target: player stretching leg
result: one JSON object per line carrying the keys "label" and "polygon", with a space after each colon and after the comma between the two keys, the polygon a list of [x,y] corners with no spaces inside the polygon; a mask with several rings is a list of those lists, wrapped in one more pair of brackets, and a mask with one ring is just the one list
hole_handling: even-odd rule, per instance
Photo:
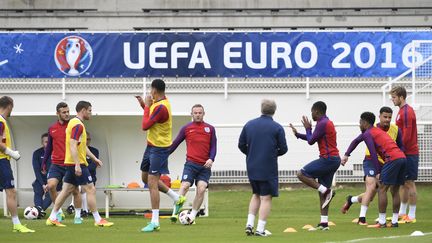
{"label": "player stretching leg", "polygon": [[341,161],[339,156],[339,152],[336,141],[336,131],[332,121],[326,116],[327,105],[321,101],[314,103],[311,109],[312,119],[317,122],[316,127],[312,134],[312,127],[311,123],[307,117],[303,116],[302,122],[304,127],[306,130],[306,134],[299,134],[292,124],[290,124],[294,134],[296,137],[307,141],[311,146],[317,141],[320,153],[319,159],[313,161],[303,167],[297,175],[300,181],[301,181],[308,186],[318,190],[319,199],[320,199],[321,220],[316,229],[323,230],[329,230],[328,223],[328,213],[329,205],[335,193],[331,188],[332,181],[335,173],[339,167]]}
{"label": "player stretching leg", "polygon": [[[370,157],[375,167],[377,173],[377,177],[381,182],[378,189],[379,201],[379,222],[375,225],[370,225],[367,227],[379,228],[383,228],[387,227],[386,222],[387,194],[389,188],[391,192],[393,201],[393,212],[391,224],[391,227],[398,227],[398,212],[400,204],[399,189],[400,185],[403,185],[405,177],[405,169],[406,159],[404,153],[399,148],[394,140],[386,132],[379,128],[373,126],[375,119],[375,115],[370,112],[365,112],[361,114],[360,127],[362,133],[357,138],[353,140],[346,152],[344,157],[342,160],[342,165],[346,164],[351,153],[357,146],[360,142],[364,141],[370,153]],[[378,155],[384,160],[384,164],[382,167],[378,159]]]}
{"label": "player stretching leg", "polygon": [[[367,225],[366,220],[366,215],[368,208],[369,204],[374,198],[378,187],[377,172],[373,163],[370,157],[370,153],[367,148],[365,158],[363,162],[363,166],[365,178],[366,191],[358,196],[353,196],[349,195],[346,202],[340,211],[345,214],[353,203],[361,203],[360,215],[357,221],[359,225]],[[397,142],[398,147],[403,150],[402,138],[401,133],[399,129],[395,124],[391,124],[391,121],[393,112],[391,108],[385,106],[380,109],[380,113],[379,117],[380,121],[376,125],[376,127],[381,129],[386,132],[393,140]],[[385,161],[380,157],[377,158],[382,166]]]}

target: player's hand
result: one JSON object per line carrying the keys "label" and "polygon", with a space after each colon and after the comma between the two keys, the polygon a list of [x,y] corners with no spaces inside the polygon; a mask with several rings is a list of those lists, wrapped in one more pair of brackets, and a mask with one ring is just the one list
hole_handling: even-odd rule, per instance
{"label": "player's hand", "polygon": [[76,165],[75,166],[75,175],[77,176],[81,176],[82,175],[82,171],[80,165],[78,164]]}
{"label": "player's hand", "polygon": [[153,100],[151,95],[149,93],[145,98],[144,102],[146,106],[150,107],[153,103]]}
{"label": "player's hand", "polygon": [[307,116],[303,116],[302,119],[302,123],[305,129],[310,129],[312,127],[311,122],[308,118]]}
{"label": "player's hand", "polygon": [[46,165],[44,164],[43,163],[41,172],[44,176],[45,175],[47,174]]}
{"label": "player's hand", "polygon": [[103,164],[103,163],[100,159],[96,158],[94,161],[96,164],[99,169]]}
{"label": "player's hand", "polygon": [[212,167],[213,161],[210,159],[209,158],[203,166],[206,168],[210,168],[209,169]]}
{"label": "player's hand", "polygon": [[297,135],[298,132],[296,128],[290,123],[289,126],[292,130],[294,135]]}
{"label": "player's hand", "polygon": [[48,187],[45,183],[45,185],[43,185],[43,190],[45,193],[48,192]]}
{"label": "player's hand", "polygon": [[345,155],[341,160],[341,165],[344,166],[345,166],[345,165],[348,161],[349,157]]}
{"label": "player's hand", "polygon": [[145,107],[145,103],[142,97],[140,96],[135,96],[135,97],[138,101],[140,105],[144,110]]}
{"label": "player's hand", "polygon": [[379,182],[380,178],[381,174],[379,174],[381,173],[377,174],[376,178]]}
{"label": "player's hand", "polygon": [[5,152],[4,153],[10,156],[15,160],[19,160],[21,156],[19,152],[20,151],[16,151],[9,149],[11,148],[6,148]]}

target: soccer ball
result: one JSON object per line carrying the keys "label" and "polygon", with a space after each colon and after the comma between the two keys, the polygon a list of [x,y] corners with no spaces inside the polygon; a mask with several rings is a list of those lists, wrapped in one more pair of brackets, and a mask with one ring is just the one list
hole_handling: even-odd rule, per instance
{"label": "soccer ball", "polygon": [[36,207],[27,207],[26,209],[25,207],[24,214],[24,218],[28,219],[29,220],[37,219],[39,214],[39,212]]}
{"label": "soccer ball", "polygon": [[187,210],[182,210],[184,211],[180,212],[179,217],[179,222],[183,225],[189,225],[193,223],[193,222],[189,217],[189,211]]}

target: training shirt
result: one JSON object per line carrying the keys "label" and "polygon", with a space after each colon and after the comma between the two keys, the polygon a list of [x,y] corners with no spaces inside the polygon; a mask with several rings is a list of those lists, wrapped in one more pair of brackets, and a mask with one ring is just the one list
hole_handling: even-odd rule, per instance
{"label": "training shirt", "polygon": [[173,142],[170,148],[170,154],[175,151],[179,144],[184,140],[186,140],[187,151],[186,156],[186,160],[192,162],[202,165],[204,165],[208,159],[215,160],[216,153],[217,141],[215,130],[213,126],[207,123],[203,122],[191,122],[186,125],[182,127],[178,134],[176,138]]}
{"label": "training shirt", "polygon": [[[0,138],[7,148],[11,148],[11,139],[9,127],[5,118],[1,115],[0,116]],[[10,160],[11,157],[3,152],[0,151],[0,159],[5,159]]]}
{"label": "training shirt", "polygon": [[147,131],[147,141],[149,145],[159,147],[169,147],[172,142],[172,122],[171,107],[169,101],[165,98],[154,103],[150,107],[146,106],[144,109],[144,114],[142,122],[142,129]]}
{"label": "training shirt", "polygon": [[58,165],[63,166],[65,158],[65,147],[66,129],[68,125],[68,121],[61,123],[57,121],[50,126],[48,130],[48,143],[45,149],[44,158],[42,162],[42,168],[46,170],[46,163],[47,159],[51,159],[52,163]]}
{"label": "training shirt", "polygon": [[406,104],[402,107],[401,107],[396,118],[396,125],[401,129],[403,145],[404,145],[406,155],[418,155],[419,153],[418,144],[417,131],[416,116],[414,111],[412,107]]}
{"label": "training shirt", "polygon": [[381,170],[381,165],[378,160],[379,155],[384,161],[384,163],[388,163],[397,159],[405,158],[404,154],[398,147],[396,143],[386,132],[379,128],[375,127],[371,127],[352,141],[350,145],[345,154],[346,156],[350,156],[350,155],[360,142],[364,141],[366,145],[370,152],[371,159],[374,164],[378,174]]}
{"label": "training shirt", "polygon": [[252,120],[246,123],[242,130],[239,138],[238,147],[242,153],[246,154],[246,161],[248,176],[250,180],[255,180],[266,181],[271,179],[278,178],[278,165],[277,160],[278,156],[285,154],[288,150],[283,127],[278,123],[274,121],[272,117],[263,115],[258,118]]}
{"label": "training shirt", "polygon": [[336,137],[336,131],[333,122],[324,114],[317,122],[315,129],[313,133],[311,128],[306,128],[306,134],[296,133],[296,137],[300,139],[305,140],[311,145],[318,141],[319,153],[320,151],[320,157],[327,158],[331,156],[335,156],[339,157],[339,151],[337,147]]}
{"label": "training shirt", "polygon": [[77,117],[75,117],[69,121],[66,131],[66,140],[65,144],[66,146],[65,161],[65,165],[70,166],[74,166],[75,162],[72,157],[70,149],[70,140],[73,139],[78,141],[78,148],[77,148],[79,163],[88,166],[86,157],[87,147],[87,136],[85,127],[82,121]]}
{"label": "training shirt", "polygon": [[[402,136],[399,128],[394,124],[390,124],[390,126],[385,131],[384,127],[380,126],[380,123],[378,123],[377,122],[376,127],[379,128],[387,133],[392,139],[392,140],[396,142],[399,148],[403,151],[404,151],[402,140]],[[370,160],[370,153],[368,149],[366,147],[365,158],[366,159]],[[378,156],[378,161],[379,159],[380,164],[384,164],[384,160],[380,157],[382,156]]]}

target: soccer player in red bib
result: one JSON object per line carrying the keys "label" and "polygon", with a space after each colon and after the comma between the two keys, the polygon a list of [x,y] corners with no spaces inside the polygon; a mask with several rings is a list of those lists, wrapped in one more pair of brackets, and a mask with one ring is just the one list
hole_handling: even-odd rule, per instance
{"label": "soccer player in red bib", "polygon": [[[394,105],[399,107],[400,109],[396,118],[396,125],[401,129],[403,142],[405,149],[405,153],[407,161],[406,175],[406,179],[405,183],[402,187],[401,194],[401,204],[399,212],[399,217],[401,218],[400,223],[416,223],[416,212],[417,192],[415,182],[418,176],[418,171],[419,155],[416,118],[413,108],[406,103],[406,99],[407,93],[404,87],[398,87],[394,87],[390,92]],[[406,213],[408,204],[409,202],[409,209],[408,216]]]}
{"label": "soccer player in red bib", "polygon": [[[175,151],[180,143],[185,140],[187,148],[186,161],[183,172],[182,179],[182,183],[178,194],[185,196],[191,185],[195,182],[196,188],[196,195],[192,205],[192,209],[188,216],[190,224],[193,223],[204,198],[205,191],[208,185],[211,174],[211,169],[216,156],[217,142],[215,128],[211,125],[202,121],[205,114],[203,105],[197,104],[192,107],[191,113],[193,121],[182,127],[176,138],[173,142],[170,148],[170,154]],[[173,210],[172,222],[176,222],[177,217],[175,210]]]}
{"label": "soccer player in red bib", "polygon": [[14,179],[13,174],[10,163],[10,159],[19,160],[20,158],[20,154],[18,151],[12,150],[11,145],[12,147],[11,132],[9,126],[6,120],[6,118],[10,117],[14,105],[12,97],[4,96],[0,98],[0,191],[6,190],[6,197],[7,207],[10,213],[13,224],[13,232],[27,233],[31,233],[36,232],[28,228],[24,225],[22,225],[18,217],[17,211],[17,207],[16,190],[14,184]]}
{"label": "soccer player in red bib", "polygon": [[[58,120],[49,127],[48,132],[48,143],[45,149],[44,156],[42,163],[42,170],[45,172],[47,168],[46,164],[48,159],[51,158],[51,164],[47,176],[47,185],[43,190],[49,192],[52,201],[54,204],[58,194],[57,192],[61,190],[62,182],[66,172],[66,168],[64,164],[65,156],[65,147],[66,129],[68,125],[70,111],[68,105],[64,102],[59,102],[56,107],[56,113]],[[81,205],[81,198],[78,189],[73,191],[74,205]],[[80,211],[81,206],[76,208],[74,221],[78,224],[81,220]],[[60,222],[64,219],[64,215],[61,208],[60,208],[56,219]]]}
{"label": "soccer player in red bib", "polygon": [[307,117],[303,116],[302,122],[304,127],[306,130],[306,134],[299,134],[292,124],[290,125],[295,136],[300,139],[305,140],[311,145],[317,142],[319,149],[319,159],[313,161],[309,163],[300,170],[297,175],[300,181],[301,181],[308,186],[318,190],[320,200],[321,220],[316,229],[323,230],[329,230],[328,221],[328,211],[330,202],[335,194],[331,187],[334,175],[339,167],[341,161],[339,155],[339,151],[337,147],[336,136],[336,131],[333,123],[326,115],[327,106],[324,102],[320,101],[314,103],[311,109],[312,119],[317,122],[315,129],[312,134],[312,127],[311,123]]}
{"label": "soccer player in red bib", "polygon": [[[391,227],[398,227],[398,212],[400,204],[399,187],[404,184],[405,176],[405,172],[406,158],[404,154],[399,148],[396,143],[388,134],[388,133],[377,127],[373,126],[375,119],[375,115],[370,112],[365,112],[361,114],[360,121],[360,127],[362,134],[352,141],[343,158],[341,164],[346,164],[350,155],[360,142],[364,141],[370,153],[370,157],[378,175],[377,177],[381,182],[378,189],[379,203],[379,222],[375,225],[370,225],[367,227],[382,228],[387,227],[386,222],[387,192],[390,187],[393,201],[393,213],[391,223]],[[384,165],[381,165],[378,159],[379,155],[384,161]]]}

